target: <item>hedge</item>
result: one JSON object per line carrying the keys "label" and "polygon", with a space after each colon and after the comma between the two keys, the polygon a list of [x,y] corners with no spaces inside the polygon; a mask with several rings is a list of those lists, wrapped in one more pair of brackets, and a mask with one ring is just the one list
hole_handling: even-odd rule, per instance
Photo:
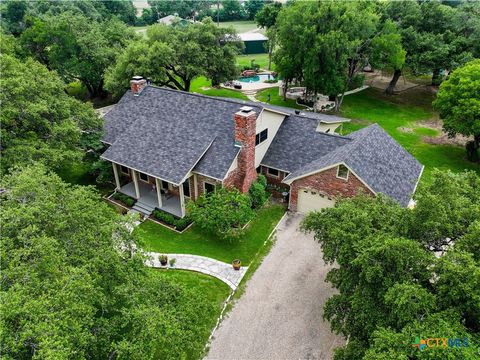
{"label": "hedge", "polygon": [[126,205],[126,206],[131,207],[135,204],[135,199],[127,195],[117,192],[112,195],[112,198],[121,202]]}
{"label": "hedge", "polygon": [[181,231],[188,227],[192,222],[192,220],[188,217],[180,218],[176,217],[173,215],[162,210],[156,209],[155,209],[153,213],[154,218],[161,221],[166,224],[175,227],[176,230]]}

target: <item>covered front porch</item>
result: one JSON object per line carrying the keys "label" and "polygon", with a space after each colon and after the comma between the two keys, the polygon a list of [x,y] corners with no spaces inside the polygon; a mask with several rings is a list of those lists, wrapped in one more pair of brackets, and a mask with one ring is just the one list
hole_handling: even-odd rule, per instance
{"label": "covered front porch", "polygon": [[[116,190],[137,200],[137,204],[141,204],[145,208],[151,208],[150,213],[155,207],[178,217],[185,217],[185,200],[182,186],[178,187],[156,178],[149,176],[144,180],[145,174],[141,174],[137,171],[133,169],[128,169],[128,174],[131,181],[122,186],[120,182],[119,171],[117,164],[113,163],[114,172],[116,184]],[[139,174],[144,176],[140,178]],[[126,173],[122,171],[123,175]]]}
{"label": "covered front porch", "polygon": [[[178,217],[183,217],[182,212],[180,201],[180,197],[172,193],[161,194],[161,205],[159,204],[157,192],[150,184],[139,182],[139,186],[140,196],[137,200],[138,201],[160,209],[164,211],[174,215]],[[117,190],[122,193],[131,197],[136,198],[135,185],[133,181],[128,183]]]}

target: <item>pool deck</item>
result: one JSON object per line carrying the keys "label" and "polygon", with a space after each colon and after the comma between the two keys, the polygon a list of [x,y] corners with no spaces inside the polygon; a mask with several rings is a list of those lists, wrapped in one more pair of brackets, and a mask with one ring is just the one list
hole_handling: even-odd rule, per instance
{"label": "pool deck", "polygon": [[226,89],[233,90],[241,92],[246,92],[259,91],[265,89],[274,87],[278,87],[282,85],[282,81],[280,79],[278,82],[274,83],[254,82],[250,83],[242,82],[242,89],[235,89],[232,87],[228,87],[223,84],[220,85],[221,87]]}

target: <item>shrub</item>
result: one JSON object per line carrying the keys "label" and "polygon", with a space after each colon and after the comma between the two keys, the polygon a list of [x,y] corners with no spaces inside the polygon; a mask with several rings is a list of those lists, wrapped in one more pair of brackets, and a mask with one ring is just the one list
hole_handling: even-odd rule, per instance
{"label": "shrub", "polygon": [[254,213],[251,207],[251,202],[250,197],[240,192],[235,188],[231,189],[220,188],[216,191],[207,195],[203,194],[196,202],[189,202],[187,205],[191,218],[203,229],[213,233],[223,239],[231,239],[236,238],[243,234],[242,227],[253,218]]}
{"label": "shrub", "polygon": [[191,218],[185,217],[183,218],[176,219],[175,224],[175,226],[178,231],[182,231],[189,226],[192,222]]}
{"label": "shrub", "polygon": [[112,198],[121,202],[125,205],[129,207],[132,207],[135,203],[135,199],[134,199],[127,195],[117,192],[112,195]]}
{"label": "shrub", "polygon": [[261,175],[258,175],[257,179],[251,186],[249,190],[249,195],[251,200],[252,206],[255,209],[260,207],[264,204],[268,197],[268,193],[266,191],[266,179],[264,175],[260,174]]}
{"label": "shrub", "polygon": [[173,215],[161,210],[157,209],[153,211],[153,216],[157,219],[169,225],[173,226],[176,230],[181,231],[185,229],[187,227],[192,223],[192,221],[189,217],[179,218],[178,218]]}
{"label": "shrub", "polygon": [[278,79],[268,79],[270,80],[265,80],[264,83],[277,83],[278,81]]}

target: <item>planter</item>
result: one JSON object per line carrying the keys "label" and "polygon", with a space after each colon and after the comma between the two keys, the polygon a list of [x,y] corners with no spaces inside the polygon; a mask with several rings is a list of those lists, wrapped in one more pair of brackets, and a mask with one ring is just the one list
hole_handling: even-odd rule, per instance
{"label": "planter", "polygon": [[166,266],[168,262],[168,257],[166,255],[162,255],[159,257],[160,261],[160,262],[162,266]]}
{"label": "planter", "polygon": [[232,265],[235,271],[236,270],[240,270],[241,266],[241,261],[239,259],[235,259],[234,261],[233,259]]}

